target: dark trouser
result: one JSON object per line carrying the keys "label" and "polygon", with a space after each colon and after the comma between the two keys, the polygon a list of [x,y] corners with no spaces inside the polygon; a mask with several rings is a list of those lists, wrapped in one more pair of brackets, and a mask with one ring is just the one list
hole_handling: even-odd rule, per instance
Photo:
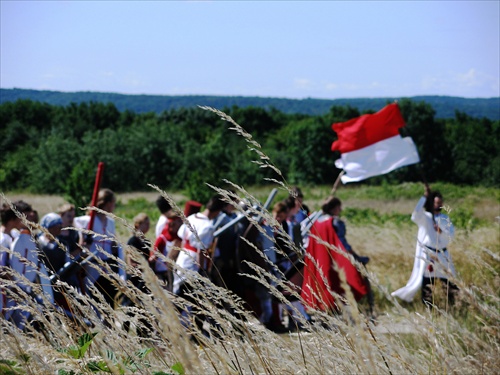
{"label": "dark trouser", "polygon": [[[207,317],[202,311],[199,307],[199,303],[196,299],[192,294],[192,286],[187,283],[189,282],[183,282],[180,287],[177,295],[185,300],[191,304],[192,304],[192,312],[186,312],[190,315],[194,315],[195,325],[203,332],[203,325],[205,320],[207,320]],[[182,313],[184,309],[180,306],[177,306],[178,312]]]}
{"label": "dark trouser", "polygon": [[458,287],[447,279],[445,278],[434,278],[423,277],[422,288],[422,300],[424,304],[433,304],[432,295],[432,289],[436,284],[437,280],[440,280],[443,288],[446,288],[447,296],[449,304],[452,305],[454,304],[455,296],[458,291]]}
{"label": "dark trouser", "polygon": [[94,285],[97,289],[103,296],[106,302],[114,309],[115,302],[115,298],[118,292],[117,288],[115,286],[108,278],[104,276],[100,276],[96,281]]}
{"label": "dark trouser", "polygon": [[[139,337],[146,338],[151,336],[151,332],[153,332],[153,327],[150,321],[150,317],[146,315],[146,310],[142,313],[138,313],[139,315],[138,320],[139,324],[137,327],[136,332]],[[142,278],[137,276],[129,276],[129,279],[135,287],[145,294],[149,294],[150,292]],[[143,308],[140,298],[136,302],[132,300],[126,295],[121,305],[123,305],[128,307]],[[125,321],[123,324],[124,329],[128,332],[130,328],[130,321]],[[133,317],[137,315],[134,311],[129,310],[127,313],[128,316]]]}

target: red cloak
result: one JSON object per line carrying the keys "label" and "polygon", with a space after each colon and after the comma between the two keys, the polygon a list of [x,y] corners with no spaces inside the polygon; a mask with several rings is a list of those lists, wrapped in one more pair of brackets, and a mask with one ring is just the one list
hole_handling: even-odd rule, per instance
{"label": "red cloak", "polygon": [[[321,310],[329,310],[336,309],[335,298],[331,291],[343,296],[345,292],[341,285],[340,278],[336,268],[345,272],[347,283],[357,301],[368,293],[368,284],[362,275],[358,270],[351,262],[344,247],[338,237],[333,227],[332,218],[329,218],[320,222],[316,222],[311,229],[311,234],[306,252],[304,272],[304,277],[301,295],[305,303],[309,308]],[[317,236],[327,243],[339,249],[337,251],[318,242],[313,236]]]}

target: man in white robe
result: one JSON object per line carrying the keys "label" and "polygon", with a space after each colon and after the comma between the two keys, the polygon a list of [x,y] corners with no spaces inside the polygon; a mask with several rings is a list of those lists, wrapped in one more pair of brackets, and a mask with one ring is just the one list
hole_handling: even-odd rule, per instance
{"label": "man in white robe", "polygon": [[442,213],[443,201],[442,195],[437,191],[431,192],[429,186],[425,183],[425,194],[418,202],[412,214],[412,221],[418,225],[418,232],[414,265],[410,278],[406,286],[395,291],[391,295],[408,302],[412,301],[418,290],[422,288],[422,302],[432,304],[432,286],[439,280],[446,285],[448,300],[452,303],[458,288],[448,280],[456,276],[455,268],[447,247],[454,235],[454,227],[447,215]]}

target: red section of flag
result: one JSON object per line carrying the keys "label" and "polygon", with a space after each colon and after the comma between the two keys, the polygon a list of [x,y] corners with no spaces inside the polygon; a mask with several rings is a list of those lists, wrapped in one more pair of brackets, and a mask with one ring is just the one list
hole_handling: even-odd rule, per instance
{"label": "red section of flag", "polygon": [[334,142],[331,147],[332,151],[338,151],[344,153],[363,148],[388,138],[399,135],[399,128],[404,127],[405,123],[400,111],[397,103],[393,103],[388,105],[375,114],[370,114],[364,115],[346,122],[339,123],[335,123],[331,126],[337,134],[338,140]]}

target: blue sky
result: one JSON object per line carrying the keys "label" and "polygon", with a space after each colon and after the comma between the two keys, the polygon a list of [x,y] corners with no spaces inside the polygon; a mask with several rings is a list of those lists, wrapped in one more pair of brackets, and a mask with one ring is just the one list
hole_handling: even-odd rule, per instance
{"label": "blue sky", "polygon": [[422,95],[445,95],[465,97],[500,97],[500,1],[205,1],[24,1],[0,0],[0,87],[71,91],[93,91],[132,94],[187,95],[231,95],[298,98],[400,97]]}

